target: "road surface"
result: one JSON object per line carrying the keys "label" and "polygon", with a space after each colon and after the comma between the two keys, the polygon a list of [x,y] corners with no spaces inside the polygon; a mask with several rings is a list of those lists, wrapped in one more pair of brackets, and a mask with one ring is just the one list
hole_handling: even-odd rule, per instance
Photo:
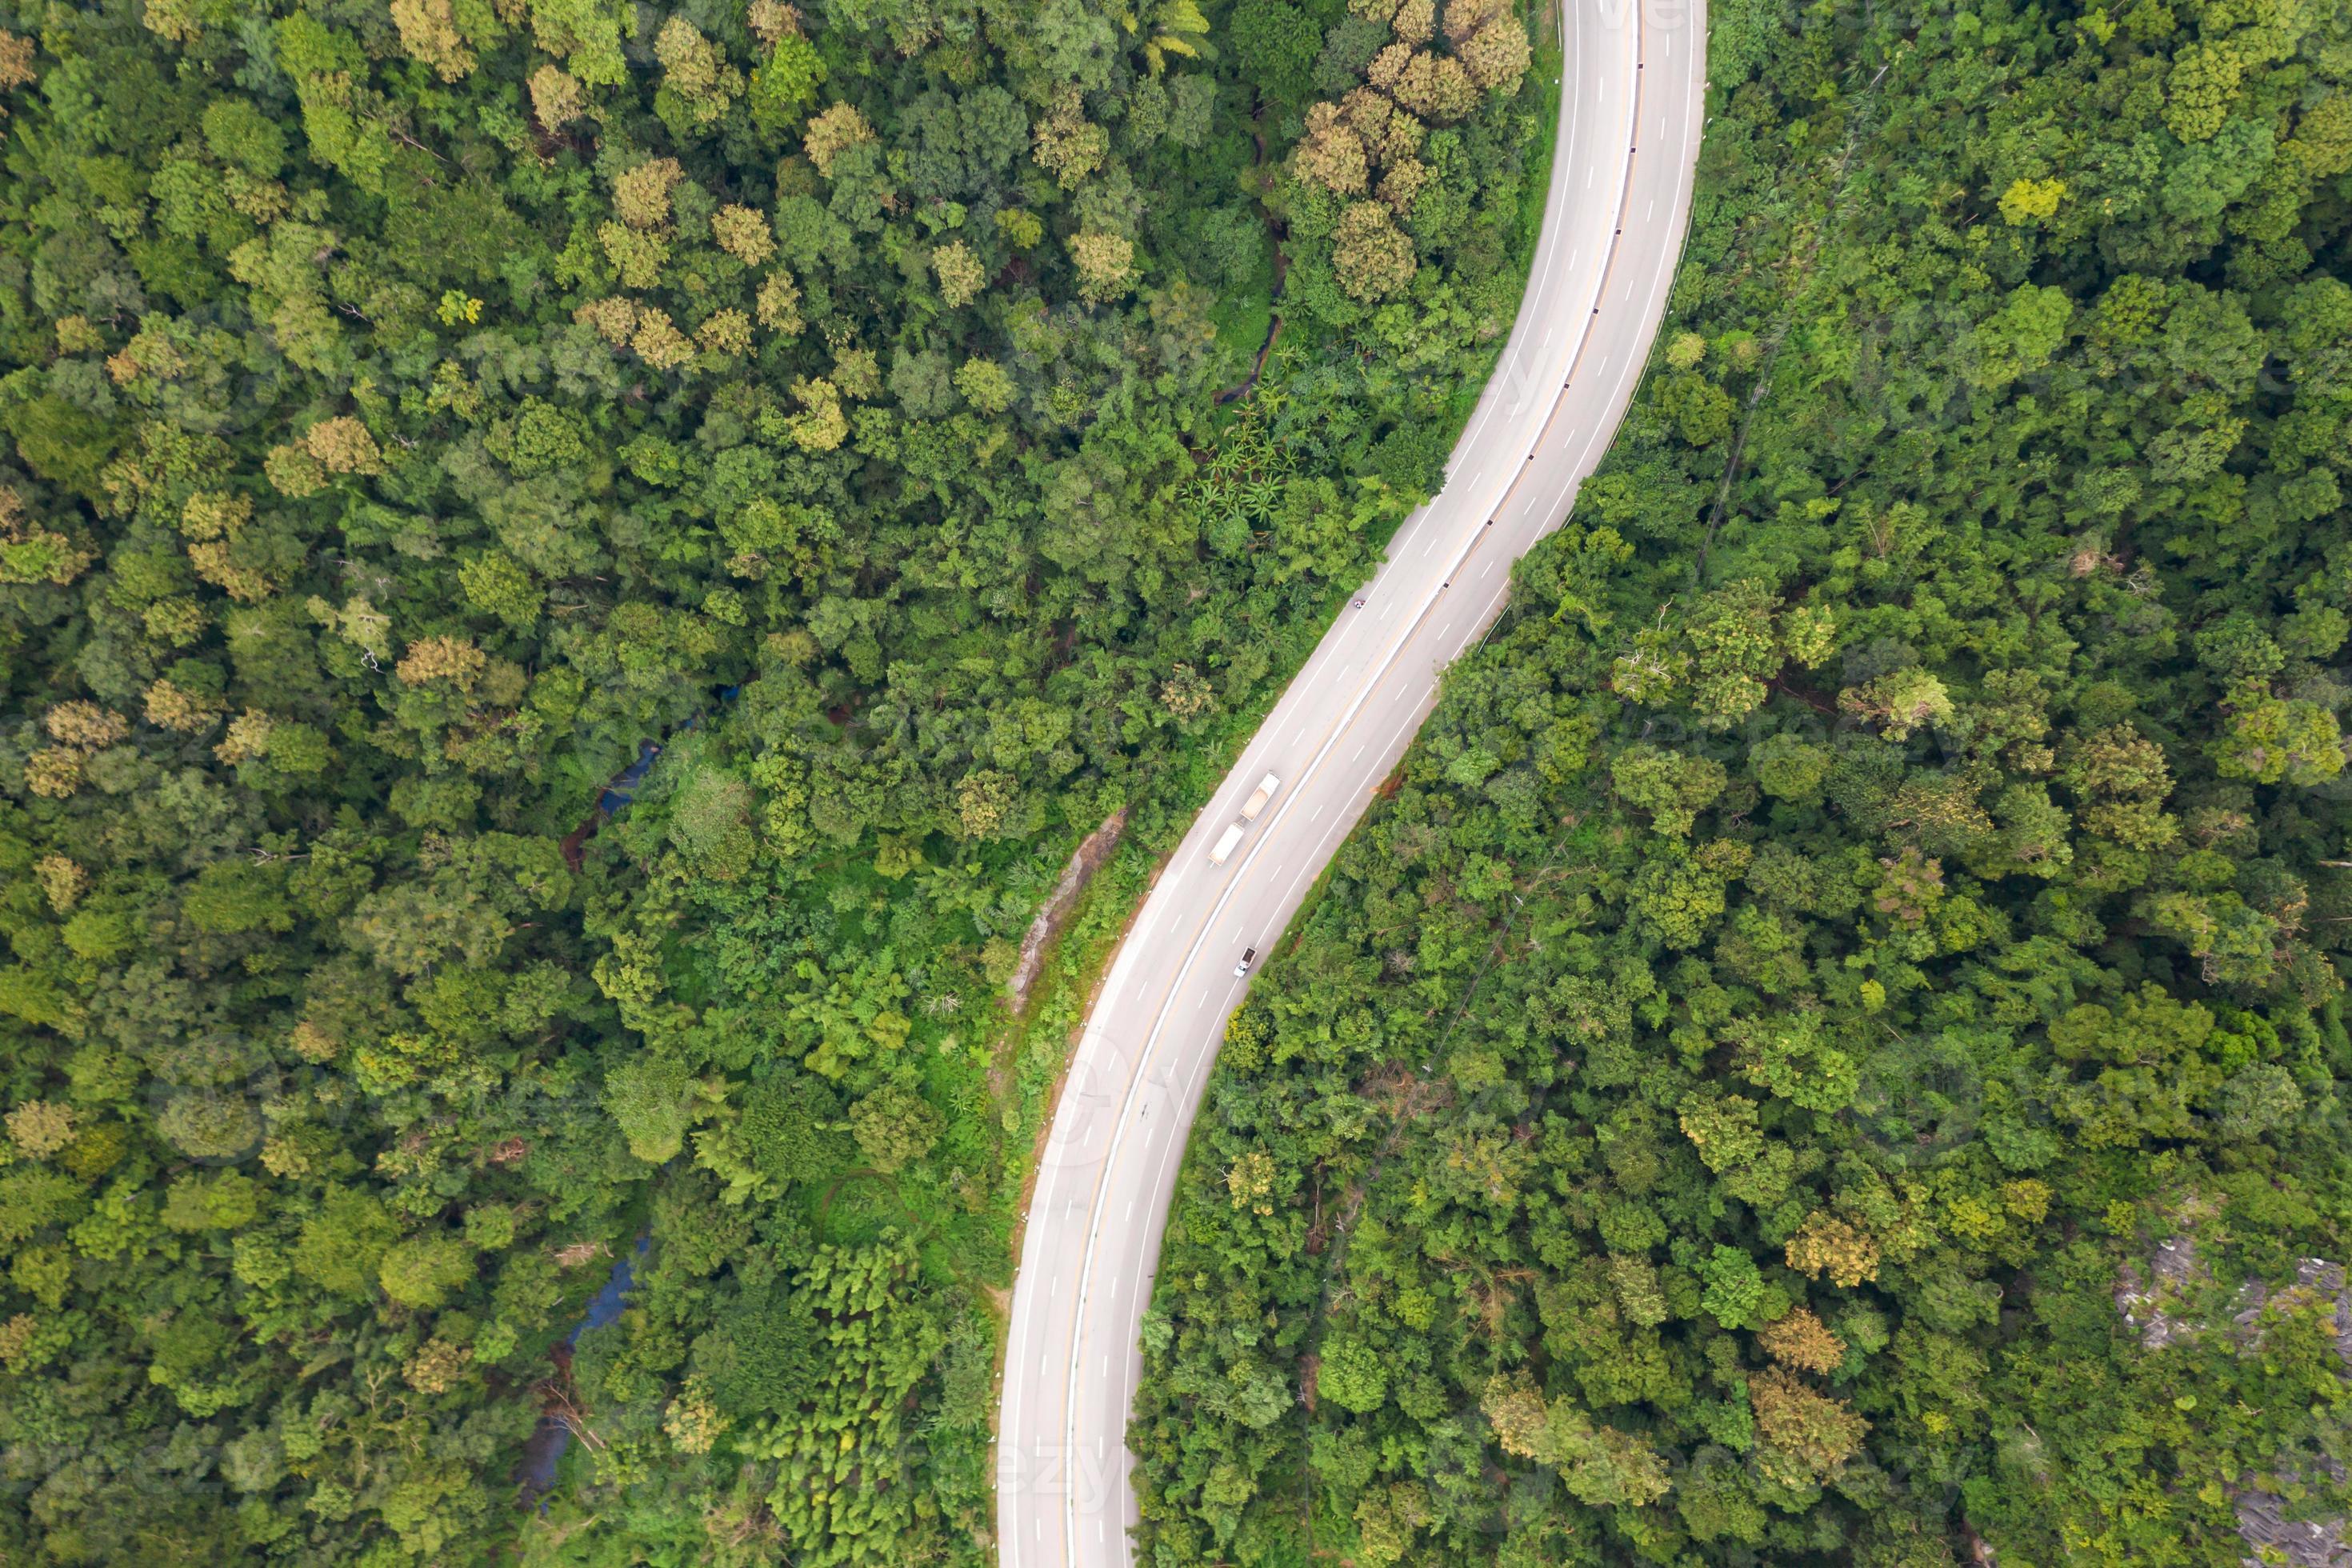
{"label": "road surface", "polygon": [[[1606,450],[1644,367],[1681,249],[1705,110],[1704,0],[1566,0],[1562,107],[1543,226],[1518,321],[1451,460],[1443,492],[1402,525],[1360,607],[1344,610],[1175,853],[1108,973],[1055,1111],[1030,1207],[1009,1331],[1000,1417],[997,1499],[1001,1568],[1126,1568],[1136,1511],[1125,1433],[1141,1366],[1139,1337],[1186,1136],[1229,1017],[1247,983],[1234,969],[1246,948],[1266,952],[1434,704],[1441,670],[1478,639],[1505,602],[1512,563],[1567,515],[1577,486]],[[1225,865],[1209,864],[1211,847],[1268,771],[1284,783]]]}

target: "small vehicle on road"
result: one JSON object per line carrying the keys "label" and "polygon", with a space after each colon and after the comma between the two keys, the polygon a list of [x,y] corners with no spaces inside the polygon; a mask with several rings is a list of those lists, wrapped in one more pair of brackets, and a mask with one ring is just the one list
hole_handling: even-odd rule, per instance
{"label": "small vehicle on road", "polygon": [[1228,859],[1244,837],[1244,829],[1241,823],[1229,825],[1210,851],[1209,858],[1211,865],[1223,866]]}
{"label": "small vehicle on road", "polygon": [[1236,978],[1245,977],[1253,965],[1255,956],[1255,947],[1250,947],[1245,949],[1234,972]]}
{"label": "small vehicle on road", "polygon": [[1264,777],[1256,789],[1241,808],[1241,817],[1245,822],[1255,821],[1263,810],[1282,782],[1276,774],[1268,772]]}

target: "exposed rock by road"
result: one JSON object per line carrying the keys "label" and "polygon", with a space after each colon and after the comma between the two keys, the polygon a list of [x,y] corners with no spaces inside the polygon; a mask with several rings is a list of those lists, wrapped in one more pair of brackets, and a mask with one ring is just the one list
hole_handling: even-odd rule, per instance
{"label": "exposed rock by road", "polygon": [[1016,966],[1006,985],[1014,1012],[1022,1011],[1042,968],[1044,953],[1096,871],[1104,864],[1121,839],[1127,821],[1127,810],[1123,805],[1085,839],[1072,856],[1054,890],[1035,916],[1024,939]]}

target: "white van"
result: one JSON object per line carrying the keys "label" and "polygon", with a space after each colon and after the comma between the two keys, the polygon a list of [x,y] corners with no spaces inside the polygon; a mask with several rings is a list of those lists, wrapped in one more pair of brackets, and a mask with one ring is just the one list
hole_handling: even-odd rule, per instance
{"label": "white van", "polygon": [[1243,825],[1237,823],[1228,826],[1210,852],[1209,860],[1212,865],[1223,865],[1229,859],[1233,852],[1242,840],[1244,831]]}
{"label": "white van", "polygon": [[1267,773],[1255,791],[1242,806],[1240,816],[1244,822],[1255,820],[1278,787],[1281,781],[1274,773]]}

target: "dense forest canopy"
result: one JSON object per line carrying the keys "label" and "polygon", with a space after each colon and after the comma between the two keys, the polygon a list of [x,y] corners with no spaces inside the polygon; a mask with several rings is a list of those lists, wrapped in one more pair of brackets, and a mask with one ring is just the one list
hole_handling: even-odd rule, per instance
{"label": "dense forest canopy", "polygon": [[[1000,993],[1033,914],[1075,842],[1122,807],[1129,833],[1087,929],[1098,935],[1439,464],[1516,308],[1552,108],[1523,24],[1496,0],[698,0],[674,8],[604,0],[0,0],[0,1558],[30,1563],[979,1563],[987,1557],[990,1380],[1017,1194],[1060,1055],[1066,994],[1015,1032]],[[539,1511],[515,1505],[523,1446],[550,1407],[576,1433]],[[618,1319],[565,1342],[619,1257],[635,1278]]]}
{"label": "dense forest canopy", "polygon": [[2352,543],[2342,485],[2352,458],[2352,11],[2291,0],[1781,7],[1733,1],[1710,16],[1714,92],[1696,226],[1652,375],[1615,449],[1564,529],[1522,563],[1505,626],[1452,675],[1439,712],[1232,1025],[1188,1162],[1145,1335],[1143,1557],[1152,1563],[1485,1563],[2229,1564],[2338,1552],[2352,1436],[2352,1227],[2343,976],[2352,930],[2352,805],[2344,772]]}

